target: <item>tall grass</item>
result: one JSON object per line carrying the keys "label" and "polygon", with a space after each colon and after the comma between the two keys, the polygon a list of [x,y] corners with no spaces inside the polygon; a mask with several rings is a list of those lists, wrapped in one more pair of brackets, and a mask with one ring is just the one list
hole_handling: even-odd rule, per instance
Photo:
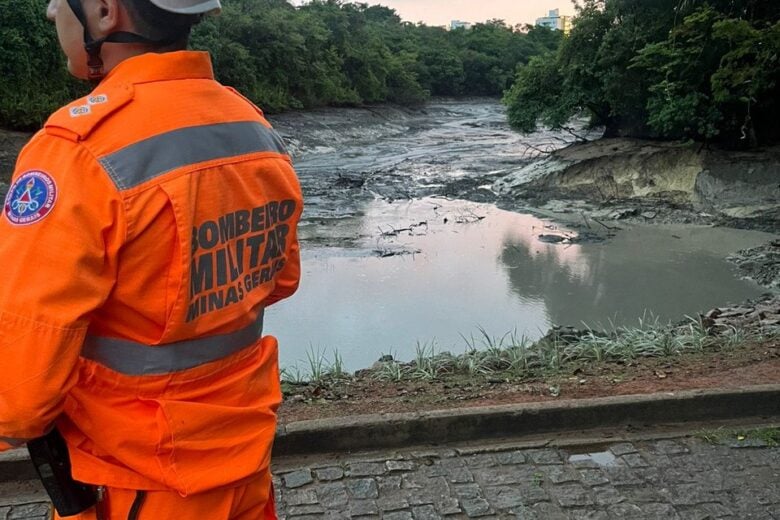
{"label": "tall grass", "polygon": [[[384,381],[418,380],[429,381],[452,375],[474,378],[498,375],[518,379],[534,376],[556,374],[579,363],[629,362],[643,358],[666,358],[712,351],[730,350],[749,342],[780,339],[780,327],[774,326],[756,330],[741,329],[734,327],[722,328],[717,331],[708,329],[700,319],[690,317],[682,324],[663,323],[655,316],[645,315],[633,326],[616,326],[612,323],[605,333],[586,325],[583,331],[560,329],[535,342],[514,330],[495,337],[481,326],[468,336],[460,335],[466,347],[461,355],[454,355],[447,351],[440,352],[435,341],[416,343],[414,360],[400,363],[393,355],[385,356],[370,372],[374,378]],[[306,380],[316,383],[343,379],[350,376],[345,372],[342,356],[335,349],[330,360],[322,350],[310,345],[307,355],[306,369],[302,370],[296,365],[282,370],[282,379],[292,383],[299,383]]]}

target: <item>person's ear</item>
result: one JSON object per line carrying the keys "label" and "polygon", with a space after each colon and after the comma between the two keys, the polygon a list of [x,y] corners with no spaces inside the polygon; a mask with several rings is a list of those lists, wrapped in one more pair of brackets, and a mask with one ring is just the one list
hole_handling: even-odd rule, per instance
{"label": "person's ear", "polygon": [[91,20],[95,32],[94,37],[99,38],[120,30],[123,18],[123,6],[120,0],[91,0],[92,5]]}

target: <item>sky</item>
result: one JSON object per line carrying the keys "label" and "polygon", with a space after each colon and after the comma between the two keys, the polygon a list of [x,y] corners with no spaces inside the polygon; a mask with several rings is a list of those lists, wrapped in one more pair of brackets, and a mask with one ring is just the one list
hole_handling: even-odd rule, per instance
{"label": "sky", "polygon": [[[369,4],[380,4],[395,9],[404,20],[414,22],[422,21],[429,25],[449,25],[452,20],[460,20],[473,23],[480,22],[495,18],[503,19],[512,26],[518,23],[534,23],[537,18],[546,16],[550,9],[560,8],[562,14],[573,14],[574,10],[570,0],[376,0],[360,0]],[[299,5],[302,0],[292,2]]]}

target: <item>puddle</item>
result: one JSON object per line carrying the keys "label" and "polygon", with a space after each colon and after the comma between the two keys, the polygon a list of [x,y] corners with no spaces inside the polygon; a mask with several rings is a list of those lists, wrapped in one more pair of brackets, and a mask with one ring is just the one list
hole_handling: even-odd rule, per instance
{"label": "puddle", "polygon": [[609,467],[618,466],[617,458],[610,451],[602,451],[604,452],[599,452],[579,454],[574,454],[569,457],[568,462],[573,464],[582,463],[594,463],[603,467]]}
{"label": "puddle", "polygon": [[[429,347],[434,340],[437,351],[463,352],[467,346],[462,336],[479,336],[478,326],[498,338],[511,330],[536,340],[554,324],[581,327],[583,322],[594,326],[629,325],[648,312],[665,321],[757,296],[764,292],[757,284],[736,278],[735,268],[724,259],[728,253],[767,242],[774,235],[758,232],[696,226],[627,226],[615,237],[603,242],[576,242],[576,232],[532,216],[503,211],[491,205],[434,198],[390,203],[380,200],[356,204],[352,216],[328,220],[308,219],[300,231],[304,244],[302,287],[293,298],[267,310],[266,331],[279,336],[282,366],[300,365],[305,372],[307,351],[321,351],[330,359],[337,348],[347,370],[366,368],[388,353],[401,360],[413,360],[418,342]],[[563,241],[542,238],[552,236],[564,237]],[[320,246],[323,241],[340,247]]]}

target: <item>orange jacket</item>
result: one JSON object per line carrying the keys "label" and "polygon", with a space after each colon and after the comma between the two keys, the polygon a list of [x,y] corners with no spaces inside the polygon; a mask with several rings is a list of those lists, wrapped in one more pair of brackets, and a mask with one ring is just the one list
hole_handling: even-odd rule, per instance
{"label": "orange jacket", "polygon": [[76,480],[128,489],[175,490],[184,495],[225,485],[267,470],[275,427],[275,411],[281,399],[275,338],[261,338],[263,308],[295,292],[300,273],[296,226],[303,208],[300,187],[282,142],[255,106],[214,80],[208,54],[192,52],[141,55],[120,63],[90,95],[57,111],[21,153],[0,221],[0,263],[4,270],[0,292],[0,448],[22,444],[56,424],[68,442]]}

